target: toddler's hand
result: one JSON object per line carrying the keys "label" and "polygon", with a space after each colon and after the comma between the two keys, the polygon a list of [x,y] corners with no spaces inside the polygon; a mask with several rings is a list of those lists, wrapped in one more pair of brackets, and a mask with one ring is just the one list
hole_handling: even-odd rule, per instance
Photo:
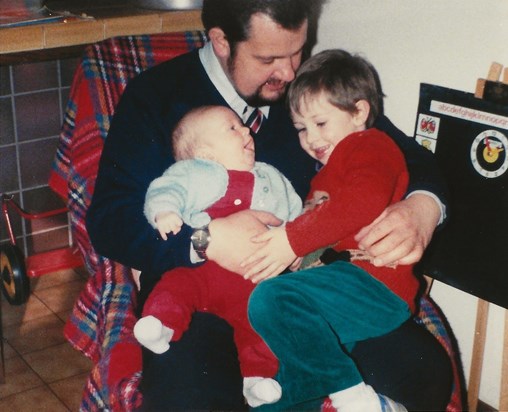
{"label": "toddler's hand", "polygon": [[155,220],[157,228],[163,240],[167,240],[168,239],[167,235],[172,233],[175,235],[180,231],[183,224],[182,220],[176,213],[172,212],[162,212],[164,213],[157,214]]}
{"label": "toddler's hand", "polygon": [[289,270],[293,272],[295,272],[299,270],[303,261],[303,258],[301,257],[297,257],[293,263],[289,266]]}
{"label": "toddler's hand", "polygon": [[248,268],[244,274],[244,279],[249,279],[254,283],[258,283],[263,280],[277,276],[293,263],[297,257],[293,251],[289,243],[286,232],[284,227],[276,227],[260,235],[255,236],[252,240],[253,242],[263,244],[261,247],[248,258],[241,263],[241,267]]}

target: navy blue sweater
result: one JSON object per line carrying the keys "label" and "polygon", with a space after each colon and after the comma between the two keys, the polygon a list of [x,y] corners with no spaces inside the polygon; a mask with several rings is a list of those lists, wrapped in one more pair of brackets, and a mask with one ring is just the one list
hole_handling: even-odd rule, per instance
{"label": "navy blue sweater", "polygon": [[[152,68],[141,74],[129,83],[117,107],[102,154],[93,199],[86,218],[88,231],[93,245],[100,254],[139,270],[153,282],[164,272],[177,266],[189,266],[190,228],[185,226],[178,235],[163,242],[142,213],[146,191],[151,181],[162,174],[174,161],[171,151],[170,134],[178,120],[192,108],[204,105],[228,105],[208,78],[200,62],[197,51],[193,51]],[[316,172],[315,162],[301,148],[284,102],[271,106],[270,115],[255,138],[256,160],[268,163],[278,168],[292,183],[300,196],[305,197],[311,179]],[[385,117],[381,117],[375,126],[391,135],[404,152],[411,176],[410,191],[421,189],[433,192],[445,202],[445,190],[432,154],[419,146],[413,139],[409,139]]]}

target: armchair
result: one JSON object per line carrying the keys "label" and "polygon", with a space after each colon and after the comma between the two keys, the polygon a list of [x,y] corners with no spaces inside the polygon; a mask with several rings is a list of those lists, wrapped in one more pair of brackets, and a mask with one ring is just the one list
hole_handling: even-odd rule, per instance
{"label": "armchair", "polygon": [[[50,180],[50,187],[66,199],[70,213],[72,229],[90,275],[85,288],[80,295],[66,324],[64,333],[71,345],[93,361],[94,365],[84,390],[81,411],[113,410],[124,411],[133,410],[141,405],[142,399],[138,387],[141,377],[141,350],[131,331],[136,320],[135,311],[137,289],[135,279],[130,269],[118,263],[97,254],[92,246],[86,230],[84,218],[91,200],[101,152],[115,107],[129,79],[152,66],[202,45],[205,39],[204,32],[195,31],[166,34],[118,37],[87,46],[74,78]],[[455,375],[454,389],[448,411],[462,411],[461,381],[454,346],[449,336],[441,314],[436,306],[427,296],[421,300],[420,318],[422,323],[437,336],[454,361]]]}

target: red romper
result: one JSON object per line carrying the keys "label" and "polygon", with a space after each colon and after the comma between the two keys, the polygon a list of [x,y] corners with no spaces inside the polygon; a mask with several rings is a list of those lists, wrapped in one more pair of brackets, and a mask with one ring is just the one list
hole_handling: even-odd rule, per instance
{"label": "red romper", "polygon": [[[223,268],[210,260],[202,265],[197,267],[182,267],[166,272],[154,288],[144,306],[143,316],[151,315],[157,318],[166,326],[174,330],[173,341],[178,341],[189,326],[192,315],[196,311],[213,313],[224,319],[233,327],[235,344],[237,348],[242,377],[274,377],[278,370],[278,361],[263,341],[251,327],[247,317],[247,307],[249,296],[256,285],[239,275]],[[212,219],[226,216],[250,208],[254,185],[254,175],[248,172],[228,171],[229,181],[226,195],[206,210]]]}

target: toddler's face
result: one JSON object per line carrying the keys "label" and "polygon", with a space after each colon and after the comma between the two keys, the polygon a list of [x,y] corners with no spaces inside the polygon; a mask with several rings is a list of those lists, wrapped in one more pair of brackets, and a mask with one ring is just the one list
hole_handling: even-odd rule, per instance
{"label": "toddler's face", "polygon": [[365,129],[364,123],[360,122],[357,116],[333,105],[329,102],[325,93],[310,96],[304,96],[300,105],[300,113],[291,112],[294,125],[297,130],[301,146],[309,155],[323,164],[327,164],[329,158],[334,149],[345,137],[354,132],[360,131]]}
{"label": "toddler's face", "polygon": [[253,168],[255,160],[255,153],[254,142],[248,127],[244,126],[237,114],[230,109],[223,107],[217,107],[212,110],[207,117],[207,121],[203,131],[208,151],[212,159],[223,165],[226,169],[231,170],[249,171]]}

